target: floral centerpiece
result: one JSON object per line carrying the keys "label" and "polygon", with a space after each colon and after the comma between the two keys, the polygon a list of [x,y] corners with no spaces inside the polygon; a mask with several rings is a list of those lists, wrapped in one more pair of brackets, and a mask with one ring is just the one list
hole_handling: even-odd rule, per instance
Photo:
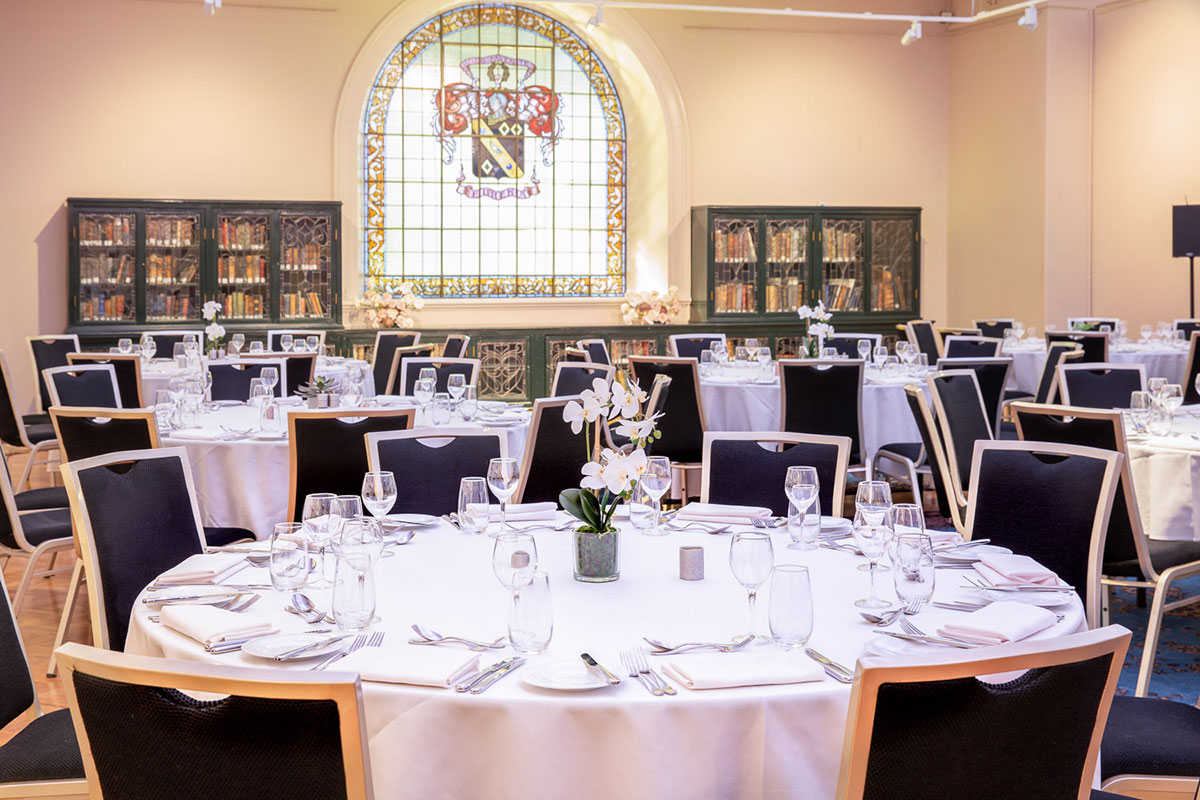
{"label": "floral centerpiece", "polygon": [[631,292],[625,295],[621,308],[623,319],[626,324],[668,324],[675,321],[681,311],[681,301],[678,295],[678,287],[670,286],[666,295],[661,295],[658,291],[644,292]]}
{"label": "floral centerpiece", "polygon": [[814,308],[803,304],[797,311],[799,318],[805,321],[805,335],[802,341],[803,356],[810,358],[819,358],[824,345],[824,339],[834,333],[834,327],[827,322],[833,315],[825,309],[823,300],[819,300]]}
{"label": "floral centerpiece", "polygon": [[219,358],[224,352],[224,340],[227,330],[217,321],[223,308],[222,304],[216,301],[209,301],[204,303],[202,310],[202,317],[209,322],[205,329],[205,352],[211,354],[216,350]]}
{"label": "floral centerpiece", "polygon": [[367,321],[374,328],[413,328],[415,323],[412,312],[424,308],[424,301],[415,294],[414,287],[410,281],[404,281],[396,285],[394,291],[387,291],[380,286],[377,278],[371,277],[366,291],[357,306],[364,311]]}
{"label": "floral centerpiece", "polygon": [[[579,400],[571,400],[564,408],[563,418],[576,434],[583,432],[589,461],[582,467],[580,488],[564,490],[559,496],[561,506],[582,523],[574,532],[575,579],[586,582],[607,582],[619,578],[619,540],[612,519],[618,505],[630,496],[646,464],[645,446],[662,435],[656,428],[657,415],[647,418],[642,410],[647,396],[635,382],[627,388],[618,384],[608,385],[601,377],[593,380],[593,388],[582,392]],[[632,448],[626,452],[605,447],[592,459],[599,445],[600,425],[614,424],[617,432],[631,440]]]}

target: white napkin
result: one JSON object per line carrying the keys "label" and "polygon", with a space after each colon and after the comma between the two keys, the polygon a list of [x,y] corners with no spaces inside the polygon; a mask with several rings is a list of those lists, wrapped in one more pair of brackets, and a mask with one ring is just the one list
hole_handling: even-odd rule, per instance
{"label": "white napkin", "polygon": [[202,644],[210,645],[225,641],[273,634],[279,632],[271,623],[208,605],[166,605],[161,608],[160,617],[162,624]]}
{"label": "white napkin", "polygon": [[709,503],[693,502],[686,505],[676,514],[675,519],[685,521],[714,522],[733,524],[751,524],[751,520],[755,518],[768,518],[772,515],[770,509],[763,507],[736,505],[726,505]]}
{"label": "white napkin", "polygon": [[195,441],[218,441],[223,432],[201,429],[192,429],[190,430],[178,430],[168,432],[167,438]]}
{"label": "white napkin", "polygon": [[1028,556],[1013,554],[981,553],[979,562],[973,565],[976,572],[989,583],[996,586],[1023,584],[1034,584],[1048,586],[1065,585],[1056,574]]}
{"label": "white napkin", "polygon": [[495,413],[480,413],[478,416],[479,421],[483,423],[515,423],[524,421],[527,418],[525,412],[519,409]]}
{"label": "white napkin", "polygon": [[852,528],[852,521],[842,517],[837,517],[825,515],[821,517],[821,530],[831,532],[850,531]]}
{"label": "white napkin", "polygon": [[390,683],[398,683],[446,688],[458,682],[464,677],[478,670],[480,654],[435,646],[402,645],[387,647],[363,647],[340,660],[334,669],[338,671],[352,671],[360,673],[363,680]]}
{"label": "white napkin", "polygon": [[245,554],[231,553],[215,553],[211,554],[194,554],[175,567],[160,575],[157,582],[165,584],[215,584],[223,577],[237,569],[244,562]]}
{"label": "white napkin", "polygon": [[928,530],[927,528],[926,533],[929,537],[933,546],[939,548],[946,548],[955,547],[962,544],[962,537],[957,531],[951,530]]}
{"label": "white napkin", "polygon": [[823,680],[824,672],[822,666],[800,653],[756,652],[752,653],[715,653],[674,656],[664,665],[664,670],[687,688],[696,690],[748,686],[796,683]]}
{"label": "white napkin", "polygon": [[1058,615],[1043,607],[1011,601],[998,601],[958,619],[966,621],[946,624],[937,630],[939,635],[951,636],[983,644],[999,644],[1019,641],[1055,624]]}
{"label": "white napkin", "polygon": [[[506,510],[506,521],[538,521],[555,520],[558,506],[553,502],[547,501],[535,503],[513,504],[508,506]],[[495,522],[500,521],[500,509],[498,505],[489,506],[489,520]]]}

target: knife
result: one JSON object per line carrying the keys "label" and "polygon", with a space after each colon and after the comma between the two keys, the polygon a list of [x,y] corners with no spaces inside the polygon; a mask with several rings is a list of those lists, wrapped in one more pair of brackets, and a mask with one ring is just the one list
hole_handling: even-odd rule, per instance
{"label": "knife", "polygon": [[487,678],[471,687],[468,691],[473,694],[479,694],[488,688],[509,673],[522,666],[526,663],[526,659],[521,657],[515,657],[511,663],[491,673]]}
{"label": "knife", "polygon": [[490,676],[496,671],[504,668],[510,665],[518,658],[514,656],[495,663],[478,673],[470,679],[456,684],[455,689],[458,692],[465,692],[472,688],[481,681]]}
{"label": "knife", "polygon": [[[241,649],[242,645],[251,641],[261,638],[278,635],[277,633],[270,633],[230,640],[223,641],[205,645],[206,651],[211,654],[222,654]],[[321,629],[309,632],[315,634],[327,634],[332,632],[332,629]]]}
{"label": "knife", "polygon": [[843,683],[849,683],[853,682],[853,673],[849,671],[846,667],[828,658],[811,648],[805,648],[805,653],[811,658],[824,666],[827,673],[836,680]]}
{"label": "knife", "polygon": [[351,637],[351,634],[345,634],[336,636],[325,638],[301,647],[276,655],[273,660],[277,661],[284,661],[289,660],[297,656],[329,645]]}
{"label": "knife", "polygon": [[614,674],[605,667],[597,662],[593,657],[586,653],[581,653],[581,659],[590,667],[599,670],[606,678],[611,685],[618,685],[621,681],[619,677]]}
{"label": "knife", "polygon": [[885,631],[876,629],[872,632],[907,641],[912,641],[954,647],[964,649],[971,649],[981,645],[939,637],[927,636],[921,636],[891,631]]}
{"label": "knife", "polygon": [[198,595],[186,595],[145,597],[141,600],[143,604],[167,604],[197,600],[203,600],[219,598],[231,598],[237,596],[241,592],[234,590],[228,592]]}

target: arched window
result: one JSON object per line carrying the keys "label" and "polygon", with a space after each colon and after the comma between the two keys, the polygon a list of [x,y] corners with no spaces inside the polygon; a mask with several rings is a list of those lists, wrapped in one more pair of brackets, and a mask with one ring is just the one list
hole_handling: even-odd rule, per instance
{"label": "arched window", "polygon": [[580,37],[549,16],[520,6],[480,4],[455,8],[426,21],[399,43],[379,71],[368,99],[364,121],[365,261],[368,274],[386,285],[411,280],[419,296],[452,298],[485,297],[613,296],[625,290],[625,125],[620,103],[608,70]]}

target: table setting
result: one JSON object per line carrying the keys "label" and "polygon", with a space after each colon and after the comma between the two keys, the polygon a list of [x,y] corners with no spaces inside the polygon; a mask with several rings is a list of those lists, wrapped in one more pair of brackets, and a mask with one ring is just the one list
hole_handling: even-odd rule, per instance
{"label": "table setting", "polygon": [[[1188,347],[1186,338],[1179,337],[1169,323],[1159,323],[1157,329],[1149,325],[1141,326],[1140,337],[1136,342],[1125,338],[1124,322],[1112,336],[1109,346],[1109,363],[1145,365],[1147,378],[1160,377],[1171,383],[1178,383],[1184,380]],[[1000,353],[1013,359],[1010,387],[1034,394],[1037,389],[1046,358],[1047,348],[1045,339],[1032,336],[1030,329],[1025,329],[1023,338],[1007,331]],[[1048,328],[1053,333],[1053,325]]]}

